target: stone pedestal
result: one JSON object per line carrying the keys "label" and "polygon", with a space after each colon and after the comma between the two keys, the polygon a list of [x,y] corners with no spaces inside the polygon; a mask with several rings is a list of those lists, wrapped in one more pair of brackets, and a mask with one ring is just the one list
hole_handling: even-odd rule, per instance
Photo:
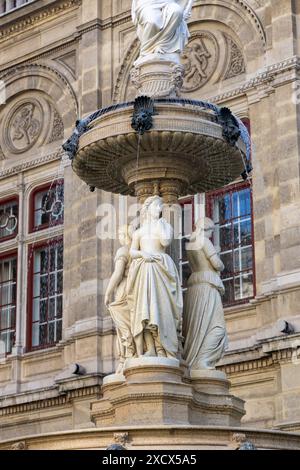
{"label": "stone pedestal", "polygon": [[161,59],[154,56],[153,60],[149,60],[140,63],[136,63],[131,73],[131,80],[138,91],[136,96],[140,96],[144,95],[153,98],[175,98],[179,96],[179,93],[183,83],[184,68],[181,64],[171,61]]}
{"label": "stone pedestal", "polygon": [[193,377],[184,377],[184,371],[178,360],[163,358],[140,358],[128,360],[125,365],[124,376],[110,376],[105,379],[103,385],[103,398],[91,404],[91,419],[98,427],[141,426],[160,426],[177,425],[192,426],[196,425],[223,426],[239,426],[244,412],[244,405],[243,401],[229,394],[229,383],[225,375],[216,371],[193,373]]}

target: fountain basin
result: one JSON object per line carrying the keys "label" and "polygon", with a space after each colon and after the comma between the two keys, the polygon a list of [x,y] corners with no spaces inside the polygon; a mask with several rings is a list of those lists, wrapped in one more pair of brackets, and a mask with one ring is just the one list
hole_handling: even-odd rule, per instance
{"label": "fountain basin", "polygon": [[230,183],[240,176],[245,169],[243,159],[246,160],[246,146],[241,138],[232,146],[224,136],[224,130],[213,111],[188,104],[155,102],[155,113],[153,117],[153,127],[141,136],[131,128],[133,104],[129,103],[101,115],[89,123],[87,131],[80,137],[77,152],[73,161],[73,168],[76,174],[90,186],[114,193],[126,195],[137,195],[141,200],[153,194],[153,185],[158,186],[160,194],[170,202],[180,196],[204,192],[222,187]]}

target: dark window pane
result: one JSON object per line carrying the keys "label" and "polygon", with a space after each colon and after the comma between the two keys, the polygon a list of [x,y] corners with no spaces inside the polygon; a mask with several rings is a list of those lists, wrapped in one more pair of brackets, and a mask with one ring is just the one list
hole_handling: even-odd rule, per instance
{"label": "dark window pane", "polygon": [[14,200],[6,203],[0,204],[0,243],[2,239],[13,238],[17,235],[18,229],[18,202]]}
{"label": "dark window pane", "polygon": [[[35,267],[36,273],[33,279],[34,287],[33,292],[34,296],[32,304],[33,307],[32,316],[33,325],[32,330],[32,347],[44,347],[55,344],[57,336],[57,322],[61,322],[62,313],[63,271],[63,266],[61,262],[61,271],[57,270],[58,253],[63,259],[63,243],[56,240],[55,243],[50,244],[42,249],[37,249],[35,253]],[[40,272],[42,263],[44,269]],[[35,289],[37,285],[40,289]]]}
{"label": "dark window pane", "polygon": [[234,251],[234,268],[235,272],[246,271],[248,271],[252,269],[253,265],[253,250],[251,245],[250,247],[244,248],[239,249]]}
{"label": "dark window pane", "polygon": [[215,223],[219,223],[221,225],[225,223],[228,220],[232,218],[231,201],[230,194],[226,194],[221,197],[216,199],[215,203],[214,216]]}
{"label": "dark window pane", "polygon": [[63,181],[53,185],[50,188],[37,192],[34,197],[34,228],[37,229],[59,224],[63,224],[64,212],[64,196]]}
{"label": "dark window pane", "polygon": [[234,222],[234,246],[243,246],[252,245],[252,226],[251,219],[238,219],[238,220]]}
{"label": "dark window pane", "polygon": [[57,331],[56,332],[56,342],[57,342],[61,341],[62,337],[62,321],[57,321],[56,324]]}
{"label": "dark window pane", "polygon": [[61,294],[63,291],[63,273],[62,271],[57,273],[57,291],[55,291],[59,294]]}
{"label": "dark window pane", "polygon": [[55,318],[56,314],[55,308],[56,306],[56,300],[55,298],[51,298],[50,300],[49,298],[49,314],[48,316],[49,320],[53,320]]}
{"label": "dark window pane", "polygon": [[39,319],[40,323],[43,323],[47,321],[47,300],[41,300],[40,303],[40,317]]}
{"label": "dark window pane", "polygon": [[16,310],[16,279],[17,275],[16,268],[17,264],[16,257],[11,257],[9,258],[0,260],[0,340],[4,343],[1,343],[1,353],[7,354],[11,353],[15,340]]}
{"label": "dark window pane", "polygon": [[233,218],[242,217],[249,215],[251,215],[251,198],[250,191],[251,190],[248,189],[244,190],[233,193]]}
{"label": "dark window pane", "polygon": [[47,336],[47,323],[40,325],[39,330],[39,345],[44,346],[42,345],[47,345],[48,341]]}
{"label": "dark window pane", "polygon": [[222,275],[225,279],[230,273],[232,276],[233,270],[233,262],[232,251],[229,251],[231,252],[221,254],[221,259],[225,267],[224,272],[223,270]]}
{"label": "dark window pane", "polygon": [[232,244],[232,229],[231,225],[226,225],[228,226],[220,227],[219,231],[220,245],[222,251],[226,251],[226,250],[231,248]]}
{"label": "dark window pane", "polygon": [[63,300],[62,296],[58,296],[57,299],[57,310],[56,314],[57,318],[62,318],[62,300]]}
{"label": "dark window pane", "polygon": [[[253,269],[254,265],[253,252],[252,221],[252,210],[251,191],[249,187],[238,190],[234,187],[233,189],[229,188],[227,194],[220,196],[209,196],[212,200],[210,207],[214,207],[213,214],[213,218],[216,225],[216,230],[214,236],[214,244],[221,247],[221,257],[225,267],[222,277],[224,281],[226,289],[226,293],[224,299],[224,304],[229,305],[254,296],[253,277]],[[234,277],[230,281],[228,277]]]}
{"label": "dark window pane", "polygon": [[48,276],[47,274],[43,274],[40,278],[40,297],[42,298],[46,298],[48,295]]}
{"label": "dark window pane", "polygon": [[47,273],[48,271],[48,251],[46,250],[42,250],[40,254],[41,258],[40,271],[42,273]]}
{"label": "dark window pane", "polygon": [[49,341],[48,339],[49,344],[54,344],[55,342],[55,322],[51,322],[48,324],[49,336]]}
{"label": "dark window pane", "polygon": [[234,292],[233,283],[233,279],[229,279],[227,280],[223,280],[224,285],[225,289],[225,293],[223,297],[223,301],[225,304],[229,304],[233,303],[234,299]]}

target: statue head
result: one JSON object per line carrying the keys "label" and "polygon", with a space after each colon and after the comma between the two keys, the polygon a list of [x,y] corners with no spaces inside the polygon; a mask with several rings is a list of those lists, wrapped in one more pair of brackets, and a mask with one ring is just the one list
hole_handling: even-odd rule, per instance
{"label": "statue head", "polygon": [[118,231],[119,241],[122,246],[125,246],[130,245],[130,244],[132,240],[133,229],[131,225],[122,225],[124,226],[120,226]]}
{"label": "statue head", "polygon": [[141,212],[141,218],[142,222],[148,218],[155,219],[153,220],[158,220],[160,217],[162,212],[163,206],[163,201],[161,197],[157,196],[154,196],[147,198],[143,205]]}
{"label": "statue head", "polygon": [[196,231],[197,233],[202,232],[204,232],[204,236],[208,238],[211,238],[215,228],[215,224],[214,223],[210,218],[206,217],[199,219],[196,224]]}

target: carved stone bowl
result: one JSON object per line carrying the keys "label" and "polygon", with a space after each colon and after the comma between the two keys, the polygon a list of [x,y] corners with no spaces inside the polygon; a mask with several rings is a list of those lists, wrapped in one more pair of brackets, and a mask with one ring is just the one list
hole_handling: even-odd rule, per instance
{"label": "carved stone bowl", "polygon": [[106,113],[90,123],[88,131],[81,136],[77,153],[73,161],[73,169],[79,177],[92,187],[115,193],[126,195],[137,195],[141,200],[152,194],[161,194],[167,202],[171,202],[181,196],[214,190],[230,183],[240,176],[244,169],[243,159],[246,153],[245,145],[240,138],[234,147],[223,137],[223,128],[217,121],[215,114],[209,110],[203,110],[191,105],[183,105],[172,103],[156,103],[152,129],[141,136],[131,128],[133,109],[132,105]]}

